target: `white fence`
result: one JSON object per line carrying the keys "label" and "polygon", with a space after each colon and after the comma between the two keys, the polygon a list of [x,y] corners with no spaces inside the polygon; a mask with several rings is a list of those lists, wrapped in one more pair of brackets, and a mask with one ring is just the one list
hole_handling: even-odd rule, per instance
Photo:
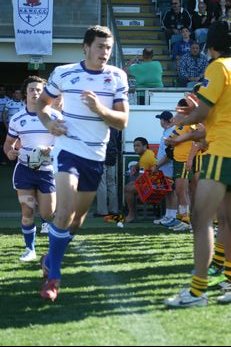
{"label": "white fence", "polygon": [[189,90],[179,88],[166,88],[161,90],[154,90],[150,89],[144,90],[137,89],[136,94],[134,96],[138,95],[139,98],[139,92],[142,91],[145,99],[145,105],[138,105],[136,104],[130,105],[130,113],[128,127],[124,130],[123,135],[123,153],[129,153],[134,152],[133,147],[133,142],[136,137],[141,136],[146,138],[150,144],[158,144],[162,135],[163,129],[161,128],[159,119],[155,118],[156,115],[161,113],[165,110],[169,111],[175,114],[175,110],[177,103],[180,99],[184,97],[184,93]]}

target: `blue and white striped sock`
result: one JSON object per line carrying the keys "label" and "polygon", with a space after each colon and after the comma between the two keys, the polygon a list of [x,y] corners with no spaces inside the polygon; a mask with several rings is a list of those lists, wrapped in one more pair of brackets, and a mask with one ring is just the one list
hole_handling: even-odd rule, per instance
{"label": "blue and white striped sock", "polygon": [[50,224],[49,235],[49,251],[48,255],[49,269],[49,279],[60,279],[61,277],[61,265],[67,246],[70,241],[70,234],[68,230],[65,230],[57,228],[54,224]]}

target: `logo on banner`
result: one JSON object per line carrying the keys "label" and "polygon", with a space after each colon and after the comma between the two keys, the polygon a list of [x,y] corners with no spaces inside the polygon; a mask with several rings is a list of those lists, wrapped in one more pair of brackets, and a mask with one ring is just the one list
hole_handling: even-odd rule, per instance
{"label": "logo on banner", "polygon": [[48,15],[49,11],[49,0],[18,0],[18,13],[20,18],[29,25],[33,27],[37,26],[39,24],[45,20]]}

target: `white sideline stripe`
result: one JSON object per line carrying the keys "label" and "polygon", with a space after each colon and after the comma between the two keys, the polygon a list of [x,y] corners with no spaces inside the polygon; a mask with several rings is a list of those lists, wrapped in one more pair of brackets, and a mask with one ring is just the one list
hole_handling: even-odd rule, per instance
{"label": "white sideline stripe", "polygon": [[49,229],[49,233],[50,233],[54,236],[58,238],[68,238],[70,237],[70,233],[68,232],[63,233],[57,232],[50,226]]}
{"label": "white sideline stripe", "polygon": [[34,229],[28,230],[22,229],[22,233],[25,234],[31,234],[36,232],[36,228],[32,228]]}
{"label": "white sideline stripe", "polygon": [[[117,317],[118,331],[126,329],[128,335],[130,335],[133,342],[134,338],[137,346],[149,346],[159,345],[166,346],[170,344],[169,338],[164,328],[161,323],[156,319],[154,321],[152,316],[148,317],[149,312],[148,311],[146,317],[147,318],[143,319],[144,314],[133,313],[128,309],[124,307],[124,311],[127,310],[127,316],[124,312],[116,317],[114,315],[114,323]],[[83,258],[86,258],[85,254],[85,246],[87,246],[87,252],[89,252],[89,244],[93,245],[95,251],[97,248],[97,244],[92,242],[88,240],[80,242],[77,238],[76,243],[72,249],[77,251],[75,252]],[[108,282],[109,278],[95,271],[94,277],[100,285],[105,286],[104,278]],[[115,304],[111,305],[111,301],[114,299],[108,299],[108,307],[112,306],[112,311],[115,310],[115,305],[119,308],[123,307],[123,302]],[[113,275],[110,275],[110,279],[112,284],[116,285],[117,282]],[[108,293],[108,297],[110,297],[110,289],[105,289]],[[92,266],[92,269],[97,268],[98,271],[99,264],[95,266]],[[91,260],[94,261],[94,257],[91,253]],[[100,247],[97,252],[98,257],[100,253]],[[96,262],[100,260],[97,256],[97,258]]]}

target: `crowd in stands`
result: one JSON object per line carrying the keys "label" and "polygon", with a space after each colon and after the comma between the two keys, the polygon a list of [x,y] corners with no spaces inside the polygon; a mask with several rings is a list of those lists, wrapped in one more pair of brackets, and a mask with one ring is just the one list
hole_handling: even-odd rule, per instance
{"label": "crowd in stands", "polygon": [[[203,80],[205,69],[209,61],[205,44],[209,26],[215,21],[223,20],[228,23],[231,31],[231,0],[170,0],[168,9],[161,7],[161,2],[158,3],[161,13],[161,26],[165,33],[170,55],[172,59],[177,75],[175,86],[180,87],[192,87],[198,82]],[[128,62],[125,68],[130,80],[130,88],[161,88],[164,86],[163,81],[163,68],[161,62],[154,59],[154,52],[152,48],[144,48],[141,60],[138,56]],[[141,95],[137,98],[138,104],[145,104],[144,96]]]}
{"label": "crowd in stands", "polygon": [[206,49],[205,44],[209,26],[215,21],[226,21],[230,28],[231,18],[231,0],[187,0],[189,1],[172,0],[170,9],[166,10],[162,16],[162,27],[165,33],[173,61],[176,61],[176,65],[178,77],[178,86],[183,87],[190,87],[194,84],[203,79],[204,70],[207,65],[202,54],[208,58],[206,55]]}

